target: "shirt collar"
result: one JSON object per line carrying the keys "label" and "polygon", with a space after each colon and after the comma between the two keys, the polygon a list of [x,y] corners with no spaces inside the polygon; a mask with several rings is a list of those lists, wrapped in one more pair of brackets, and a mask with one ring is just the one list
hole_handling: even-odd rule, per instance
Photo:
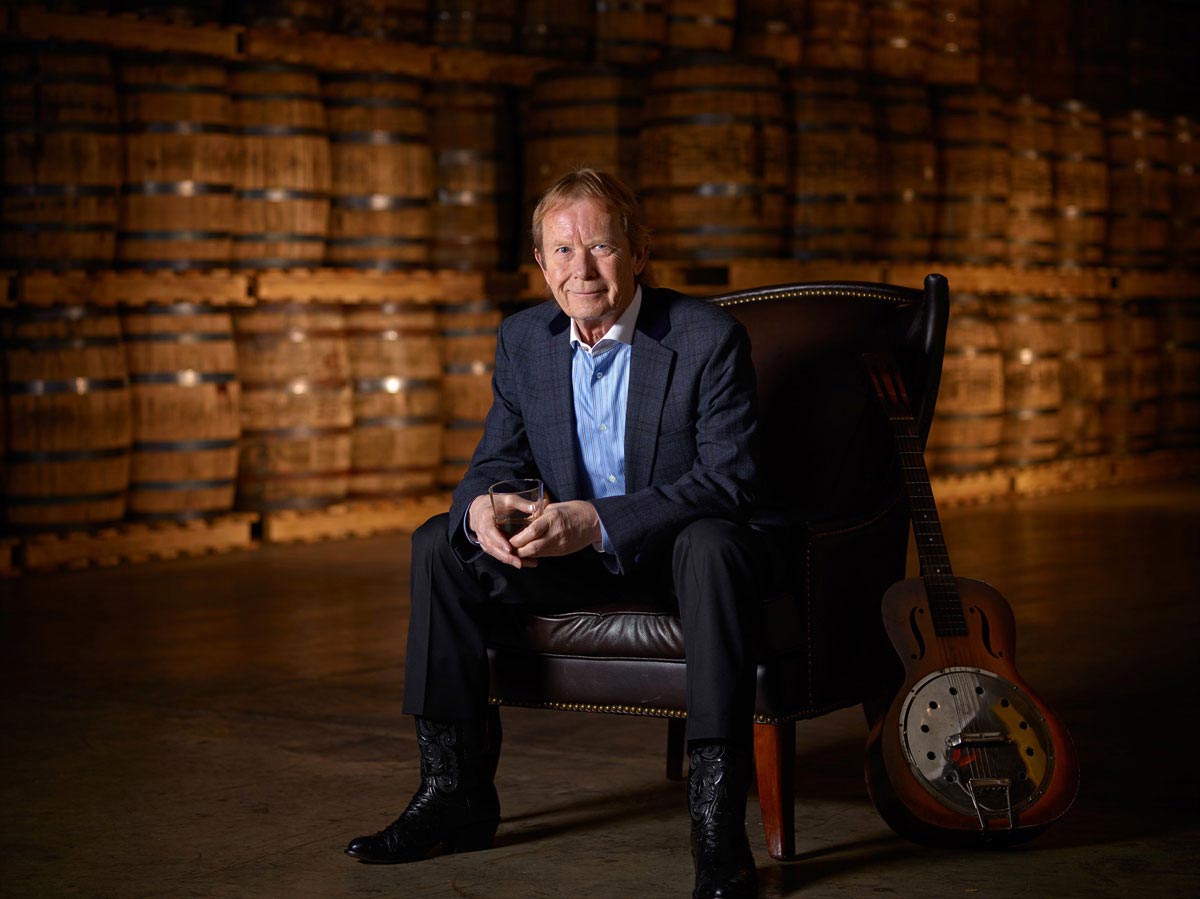
{"label": "shirt collar", "polygon": [[619,343],[631,345],[642,300],[642,289],[640,283],[636,288],[633,298],[628,307],[597,343],[590,347],[581,339],[575,319],[571,319],[568,335],[572,348],[579,347],[594,356],[601,354]]}

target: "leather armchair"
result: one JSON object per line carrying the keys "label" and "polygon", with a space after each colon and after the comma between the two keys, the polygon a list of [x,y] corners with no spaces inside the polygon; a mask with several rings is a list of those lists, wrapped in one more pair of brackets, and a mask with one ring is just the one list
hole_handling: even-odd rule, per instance
{"label": "leather armchair", "polygon": [[[762,433],[763,494],[773,501],[762,510],[795,548],[782,581],[788,589],[764,599],[758,645],[755,751],[759,797],[769,853],[778,859],[794,856],[795,722],[863,702],[868,713],[901,672],[881,625],[880,604],[885,589],[905,577],[909,516],[895,462],[891,431],[876,400],[859,354],[890,350],[900,363],[922,439],[928,434],[940,378],[950,300],[945,277],[928,275],[923,290],[884,284],[849,282],[788,284],[711,297],[742,321],[750,333],[758,384]],[[641,606],[614,597],[610,604],[553,615],[521,614],[505,619],[489,638],[492,726],[499,741],[498,705],[655,716],[668,719],[667,776],[681,778],[686,710],[683,641],[679,618],[662,608]]]}

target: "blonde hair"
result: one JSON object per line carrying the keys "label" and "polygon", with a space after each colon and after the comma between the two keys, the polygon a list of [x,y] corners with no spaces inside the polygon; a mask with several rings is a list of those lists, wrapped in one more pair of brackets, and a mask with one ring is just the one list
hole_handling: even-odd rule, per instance
{"label": "blonde hair", "polygon": [[630,188],[613,175],[589,168],[580,168],[562,176],[542,195],[533,213],[531,234],[535,251],[541,252],[543,221],[551,210],[566,202],[582,199],[592,199],[602,201],[619,220],[634,252],[648,250],[650,239],[650,233],[637,200]]}

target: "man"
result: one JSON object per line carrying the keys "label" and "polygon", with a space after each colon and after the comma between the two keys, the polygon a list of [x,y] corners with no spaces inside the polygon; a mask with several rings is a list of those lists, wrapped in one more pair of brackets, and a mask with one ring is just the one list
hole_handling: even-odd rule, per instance
{"label": "man", "polygon": [[[363,861],[382,863],[417,861],[439,845],[453,851],[489,848],[499,822],[499,802],[484,755],[483,727],[488,681],[485,639],[488,619],[509,603],[551,609],[639,591],[660,601],[673,588],[682,620],[687,658],[689,787],[696,897],[755,896],[757,879],[743,821],[752,754],[751,723],[754,663],[748,638],[761,591],[762,551],[747,524],[755,475],[756,409],[748,340],[739,323],[718,307],[639,283],[648,258],[648,234],[632,192],[612,176],[586,169],[564,176],[547,191],[533,215],[534,253],[554,300],[509,317],[499,330],[492,406],[482,439],[448,513],[428,521],[413,537],[412,598],[403,711],[416,716],[423,782],[404,813],[384,831],[352,841],[345,851]],[[512,478],[541,478],[550,499],[530,525],[509,539],[494,524],[488,485]]]}

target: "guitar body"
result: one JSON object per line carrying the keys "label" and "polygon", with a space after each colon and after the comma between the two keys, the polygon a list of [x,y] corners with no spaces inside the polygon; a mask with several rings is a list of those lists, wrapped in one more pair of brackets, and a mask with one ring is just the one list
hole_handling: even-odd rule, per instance
{"label": "guitar body", "polygon": [[965,622],[950,635],[935,628],[936,608],[931,605],[925,579],[909,579],[892,586],[883,598],[883,624],[905,668],[904,684],[869,736],[865,769],[869,791],[882,817],[897,833],[915,841],[939,845],[1006,845],[1031,839],[1064,814],[1075,800],[1079,777],[1077,760],[1069,732],[1017,672],[1014,659],[1015,628],[1012,610],[1001,594],[982,581],[953,577]]}

